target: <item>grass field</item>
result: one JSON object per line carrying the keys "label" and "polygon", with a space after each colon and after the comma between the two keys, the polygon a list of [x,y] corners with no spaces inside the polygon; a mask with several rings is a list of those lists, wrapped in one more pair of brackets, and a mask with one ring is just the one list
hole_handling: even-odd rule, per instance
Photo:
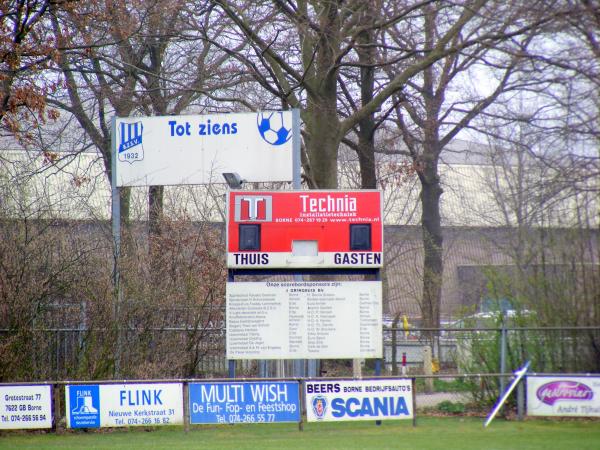
{"label": "grass field", "polygon": [[102,432],[70,432],[61,435],[6,432],[0,435],[0,448],[41,449],[143,449],[276,449],[280,450],[307,449],[409,449],[480,450],[511,449],[520,450],[535,449],[600,450],[600,421],[566,421],[530,420],[523,422],[496,420],[487,428],[483,429],[483,418],[419,418],[418,427],[413,427],[411,421],[384,421],[380,427],[373,422],[319,423],[304,424],[304,431],[299,431],[297,424],[249,425],[227,425],[194,427],[188,434],[180,427],[147,430],[136,428]]}

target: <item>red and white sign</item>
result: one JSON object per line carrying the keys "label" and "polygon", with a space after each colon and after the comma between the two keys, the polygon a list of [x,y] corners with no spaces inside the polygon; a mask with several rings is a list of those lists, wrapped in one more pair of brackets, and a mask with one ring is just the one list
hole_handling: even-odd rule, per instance
{"label": "red and white sign", "polygon": [[307,191],[230,191],[228,199],[227,238],[227,263],[229,268],[374,268],[382,266],[383,254],[382,193],[374,190],[338,191],[311,190]]}

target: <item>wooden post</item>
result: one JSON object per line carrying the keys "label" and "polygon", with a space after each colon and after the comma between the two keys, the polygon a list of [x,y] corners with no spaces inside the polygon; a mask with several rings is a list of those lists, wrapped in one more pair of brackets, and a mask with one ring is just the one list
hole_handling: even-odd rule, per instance
{"label": "wooden post", "polygon": [[432,393],[434,389],[433,382],[432,373],[433,375],[432,368],[432,351],[430,346],[423,346],[423,366],[424,364],[423,372],[426,376],[425,380],[425,393]]}

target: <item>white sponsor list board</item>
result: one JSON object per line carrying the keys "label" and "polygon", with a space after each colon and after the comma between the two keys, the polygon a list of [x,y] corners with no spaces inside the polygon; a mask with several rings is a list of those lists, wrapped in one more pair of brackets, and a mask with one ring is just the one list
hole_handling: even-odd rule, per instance
{"label": "white sponsor list board", "polygon": [[600,417],[600,377],[554,376],[527,376],[527,414],[534,416],[591,416]]}
{"label": "white sponsor list board", "polygon": [[142,426],[173,425],[183,424],[183,392],[181,383],[140,383],[136,384],[111,384],[69,385],[65,387],[67,427],[72,428],[88,428]]}
{"label": "white sponsor list board", "polygon": [[292,111],[264,111],[249,113],[179,116],[164,116],[115,118],[116,131],[115,140],[116,186],[203,184],[223,181],[222,172],[237,172],[247,181],[293,181],[293,149],[292,140],[294,128]]}
{"label": "white sponsor list board", "polygon": [[325,381],[305,381],[305,393],[307,421],[343,421],[401,419],[410,419],[414,416],[412,390],[412,384],[410,379],[343,380],[337,380],[333,379]]}
{"label": "white sponsor list board", "polygon": [[32,385],[6,386],[0,386],[0,429],[33,429],[52,428],[51,385]]}
{"label": "white sponsor list board", "polygon": [[380,358],[382,354],[382,293],[380,281],[320,282],[227,282],[226,327],[227,359],[297,359],[350,358]]}

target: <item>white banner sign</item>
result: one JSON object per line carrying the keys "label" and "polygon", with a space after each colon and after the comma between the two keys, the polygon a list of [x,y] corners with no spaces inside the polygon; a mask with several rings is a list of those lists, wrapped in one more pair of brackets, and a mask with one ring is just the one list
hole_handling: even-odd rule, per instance
{"label": "white banner sign", "polygon": [[345,381],[332,380],[322,381],[305,381],[305,388],[307,422],[319,421],[381,420],[386,419],[409,419],[413,417],[412,385],[410,379],[379,379],[375,380]]}
{"label": "white banner sign", "polygon": [[133,426],[149,426],[183,424],[183,400],[181,383],[145,383],[141,384],[70,385],[65,388],[67,415],[67,427],[72,428],[120,427]]}
{"label": "white banner sign", "polygon": [[227,282],[226,328],[227,359],[310,359],[339,358],[380,358],[382,354],[382,290],[380,281],[359,281],[355,282]]}
{"label": "white banner sign", "polygon": [[527,414],[535,416],[591,416],[600,417],[600,377],[581,377],[563,376],[559,377],[527,376]]}
{"label": "white banner sign", "polygon": [[115,142],[116,186],[169,185],[223,183],[222,172],[236,172],[247,181],[293,181],[293,151],[292,138],[299,125],[293,123],[292,111],[268,112],[190,116],[166,116],[117,118]]}
{"label": "white banner sign", "polygon": [[52,424],[51,393],[51,385],[22,385],[20,386],[0,386],[0,429],[28,429],[51,428]]}

